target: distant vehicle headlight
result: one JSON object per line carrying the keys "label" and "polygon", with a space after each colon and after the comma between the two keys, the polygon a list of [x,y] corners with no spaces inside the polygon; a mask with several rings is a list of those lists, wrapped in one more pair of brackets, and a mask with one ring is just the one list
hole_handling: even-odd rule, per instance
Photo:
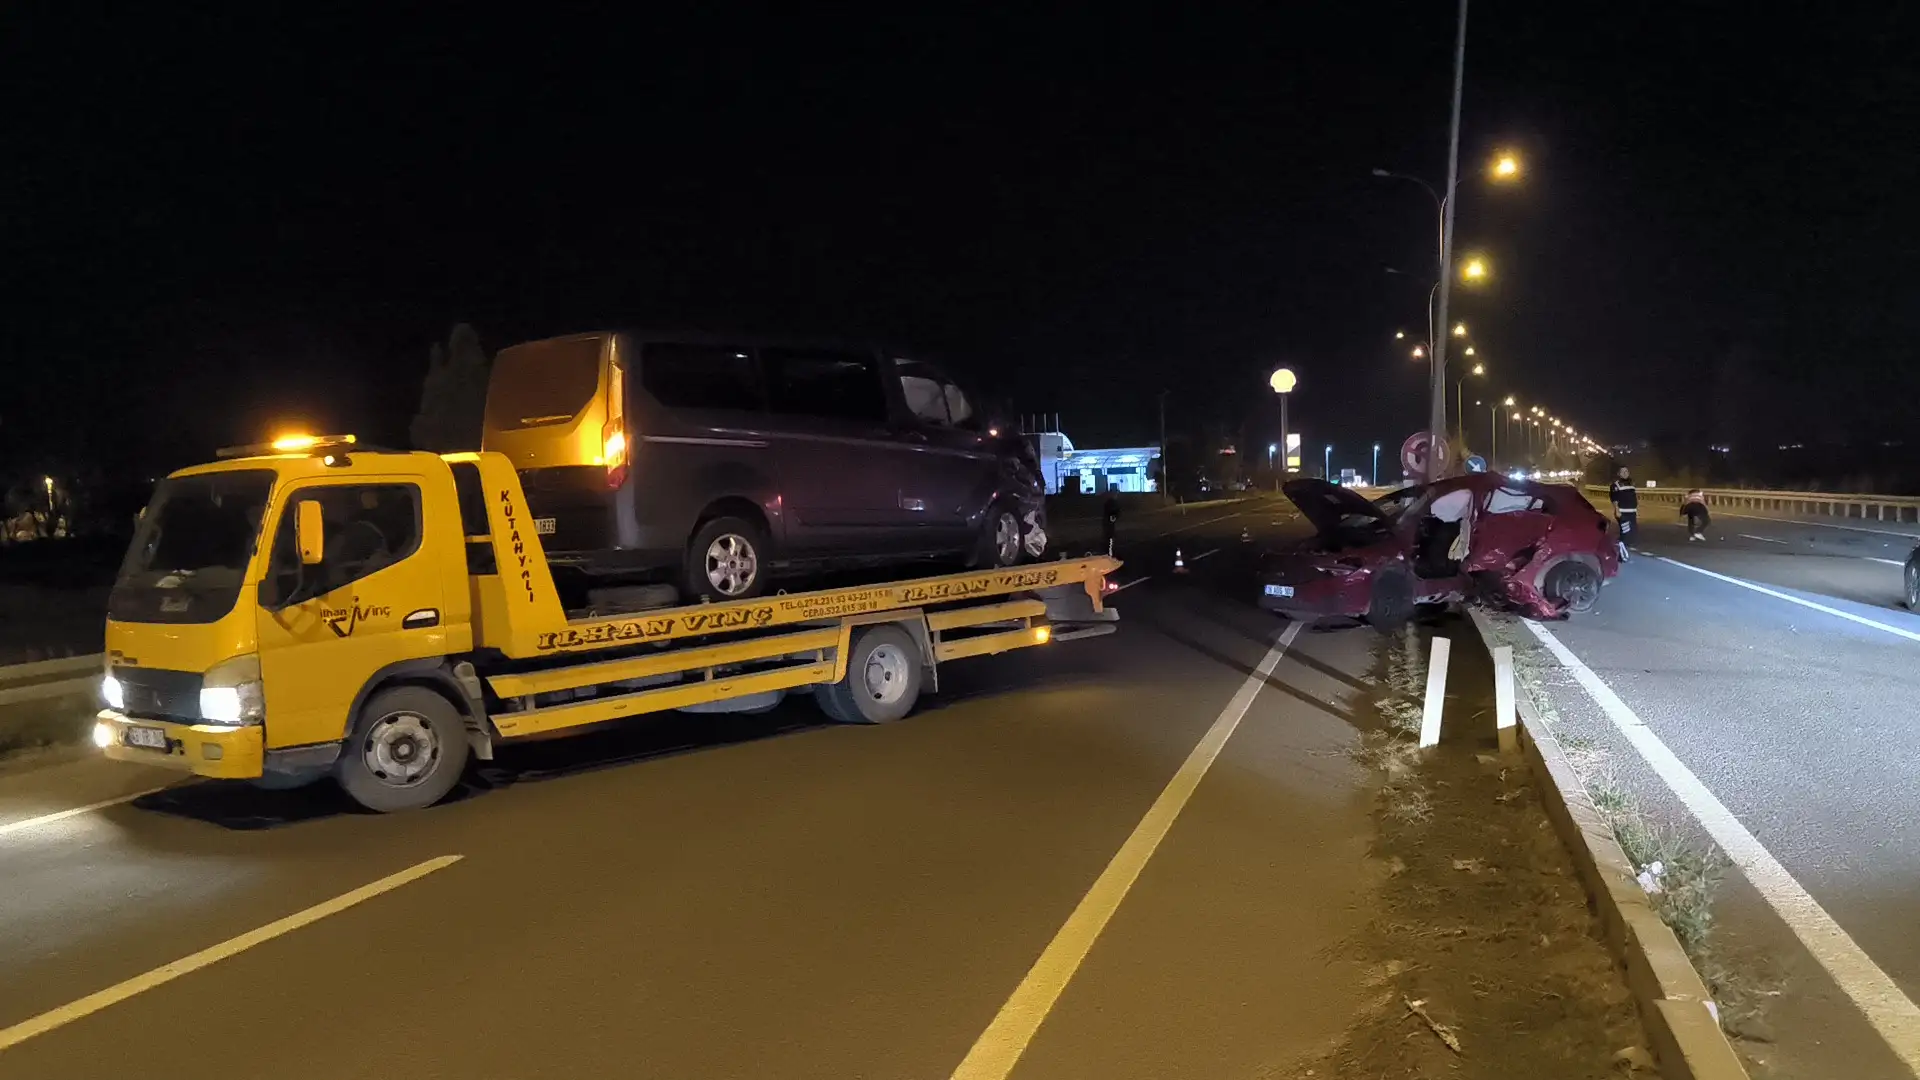
{"label": "distant vehicle headlight", "polygon": [[118,679],[110,674],[103,678],[101,686],[101,696],[109,708],[116,710],[121,710],[125,709],[124,696],[124,688]]}

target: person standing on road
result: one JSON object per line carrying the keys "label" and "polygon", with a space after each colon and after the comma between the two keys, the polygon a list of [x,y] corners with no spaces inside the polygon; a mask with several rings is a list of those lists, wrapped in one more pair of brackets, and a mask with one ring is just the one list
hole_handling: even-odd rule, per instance
{"label": "person standing on road", "polygon": [[1695,488],[1688,491],[1682,505],[1681,512],[1687,524],[1689,542],[1705,541],[1704,531],[1710,523],[1707,501],[1702,489]]}
{"label": "person standing on road", "polygon": [[1121,509],[1116,495],[1109,493],[1103,505],[1102,518],[1103,537],[1108,555],[1112,555]]}
{"label": "person standing on road", "polygon": [[1610,499],[1616,511],[1620,553],[1623,562],[1629,557],[1629,545],[1637,531],[1637,490],[1631,479],[1629,468],[1622,466],[1610,489]]}

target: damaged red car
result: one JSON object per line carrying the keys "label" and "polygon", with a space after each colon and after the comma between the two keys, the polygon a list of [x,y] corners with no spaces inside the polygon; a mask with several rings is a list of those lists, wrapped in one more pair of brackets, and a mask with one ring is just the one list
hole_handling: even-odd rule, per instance
{"label": "damaged red car", "polygon": [[1496,473],[1476,473],[1403,489],[1374,502],[1318,478],[1290,481],[1283,489],[1317,531],[1315,536],[1266,553],[1260,569],[1260,606],[1297,620],[1354,619],[1387,631],[1405,624],[1419,605],[1467,601],[1544,620],[1592,609],[1604,583],[1618,573],[1618,553],[1610,522],[1574,487],[1512,479]]}

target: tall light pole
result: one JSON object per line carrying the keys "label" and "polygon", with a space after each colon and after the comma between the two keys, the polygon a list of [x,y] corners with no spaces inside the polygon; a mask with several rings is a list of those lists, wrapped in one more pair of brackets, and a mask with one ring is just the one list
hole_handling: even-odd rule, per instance
{"label": "tall light pole", "polygon": [[1330,456],[1333,448],[1332,444],[1327,444],[1324,449],[1323,464],[1323,478],[1331,483],[1330,462]]}
{"label": "tall light pole", "polygon": [[1370,478],[1370,486],[1378,488],[1377,476],[1378,460],[1380,445],[1377,441],[1372,447],[1373,456],[1372,459],[1372,466]]}
{"label": "tall light pole", "polygon": [[1290,442],[1288,436],[1288,422],[1287,409],[1288,397],[1297,384],[1297,378],[1290,369],[1284,367],[1273,370],[1269,380],[1270,388],[1281,397],[1281,438],[1280,443],[1281,465],[1280,475],[1286,474],[1289,463]]}
{"label": "tall light pole", "polygon": [[[1468,0],[1460,0],[1456,35],[1451,112],[1449,130],[1448,165],[1445,193],[1442,203],[1440,270],[1435,327],[1446,327],[1451,282],[1455,213],[1455,194],[1457,190]],[[1429,419],[1430,439],[1436,441],[1442,437],[1445,424],[1446,335],[1436,335],[1433,345],[1431,396]],[[1427,480],[1437,479],[1439,475],[1439,455],[1430,451],[1428,455]]]}

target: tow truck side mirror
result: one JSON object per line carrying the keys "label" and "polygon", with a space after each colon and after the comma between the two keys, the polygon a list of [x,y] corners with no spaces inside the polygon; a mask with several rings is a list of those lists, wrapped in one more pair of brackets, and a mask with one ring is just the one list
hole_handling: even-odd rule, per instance
{"label": "tow truck side mirror", "polygon": [[304,500],[296,504],[295,538],[301,564],[305,566],[317,565],[324,560],[324,521],[321,503],[314,500]]}

